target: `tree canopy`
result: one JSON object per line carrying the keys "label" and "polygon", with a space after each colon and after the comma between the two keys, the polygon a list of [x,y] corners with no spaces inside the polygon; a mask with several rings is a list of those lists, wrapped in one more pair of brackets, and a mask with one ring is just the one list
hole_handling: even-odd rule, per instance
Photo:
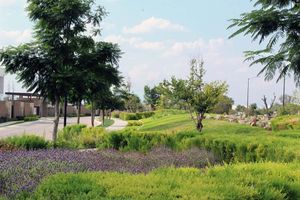
{"label": "tree canopy", "polygon": [[100,23],[106,14],[105,10],[101,6],[95,7],[94,0],[59,0],[55,1],[51,0],[28,0],[28,4],[27,9],[29,17],[34,23],[34,40],[32,43],[21,45],[17,47],[8,47],[0,51],[0,61],[6,67],[6,71],[12,73],[16,73],[19,79],[28,90],[48,99],[55,104],[55,116],[53,134],[53,139],[56,139],[57,130],[59,119],[59,103],[64,98],[66,107],[68,95],[70,100],[79,102],[84,99],[93,102],[105,92],[109,93],[111,85],[118,85],[121,79],[118,69],[118,62],[121,55],[121,51],[117,45],[104,42],[95,42],[94,36],[100,33]]}
{"label": "tree canopy", "polygon": [[256,9],[248,13],[243,13],[239,19],[231,19],[232,23],[228,28],[232,28],[236,27],[238,29],[229,37],[231,38],[240,34],[249,35],[254,41],[258,40],[261,45],[266,39],[267,41],[266,46],[260,50],[246,52],[246,60],[252,61],[251,66],[255,64],[262,64],[263,67],[259,74],[265,73],[265,80],[272,80],[278,71],[280,75],[277,77],[277,81],[279,80],[289,73],[293,74],[296,85],[300,86],[300,16],[300,2],[297,0],[256,0],[255,5]]}

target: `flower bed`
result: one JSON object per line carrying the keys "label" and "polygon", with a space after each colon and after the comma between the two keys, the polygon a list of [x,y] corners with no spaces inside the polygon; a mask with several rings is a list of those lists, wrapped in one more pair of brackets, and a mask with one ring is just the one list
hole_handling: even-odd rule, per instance
{"label": "flower bed", "polygon": [[26,193],[32,192],[44,177],[61,172],[76,172],[99,171],[114,171],[118,172],[145,173],[157,168],[162,167],[174,166],[179,167],[194,167],[201,168],[207,166],[209,162],[214,164],[216,161],[212,154],[205,151],[193,148],[187,151],[179,152],[175,152],[165,148],[155,148],[147,154],[137,153],[138,152],[122,153],[115,150],[91,151],[52,150],[24,151],[16,151],[0,153],[0,196],[7,196],[12,199],[16,198],[16,195],[23,195]]}

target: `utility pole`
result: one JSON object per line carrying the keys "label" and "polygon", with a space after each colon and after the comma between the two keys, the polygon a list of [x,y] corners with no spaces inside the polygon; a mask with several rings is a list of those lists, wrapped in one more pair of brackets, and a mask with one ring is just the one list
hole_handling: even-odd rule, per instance
{"label": "utility pole", "polygon": [[68,104],[67,100],[67,96],[65,93],[64,100],[64,127],[66,127],[67,123],[67,104]]}
{"label": "utility pole", "polygon": [[286,87],[285,89],[286,85],[286,76],[284,73],[283,84],[283,98],[282,102],[283,110],[285,107],[285,91]]}
{"label": "utility pole", "polygon": [[249,98],[250,94],[249,96],[250,90],[250,80],[258,77],[256,76],[254,77],[248,78],[247,87],[247,110],[249,107]]}

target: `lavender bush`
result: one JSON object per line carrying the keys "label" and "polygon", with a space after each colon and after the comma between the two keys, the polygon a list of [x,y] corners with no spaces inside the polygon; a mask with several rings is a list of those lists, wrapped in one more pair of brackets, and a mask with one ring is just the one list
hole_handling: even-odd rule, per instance
{"label": "lavender bush", "polygon": [[0,196],[5,196],[12,198],[21,193],[32,192],[44,177],[60,172],[74,172],[97,171],[112,171],[138,173],[145,173],[159,167],[175,166],[178,167],[196,167],[200,168],[204,167],[209,163],[213,164],[217,162],[213,155],[206,151],[194,148],[186,151],[176,152],[166,148],[160,147],[161,148],[156,148],[146,154],[135,152],[131,152],[123,153],[115,150],[89,151],[79,151],[52,149],[54,150],[22,151],[16,151],[0,153]]}

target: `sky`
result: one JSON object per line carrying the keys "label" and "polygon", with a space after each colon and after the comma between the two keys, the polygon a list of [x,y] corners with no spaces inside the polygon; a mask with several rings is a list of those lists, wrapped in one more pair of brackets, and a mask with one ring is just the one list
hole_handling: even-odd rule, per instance
{"label": "sky", "polygon": [[[236,104],[246,105],[247,95],[247,79],[255,77],[262,67],[257,65],[250,68],[248,63],[244,62],[244,51],[264,48],[259,46],[257,42],[252,42],[251,38],[242,35],[229,40],[229,35],[235,30],[227,30],[231,18],[238,18],[241,13],[248,12],[253,9],[253,1],[227,0],[150,0],[96,0],[96,4],[104,7],[109,14],[101,23],[102,33],[98,40],[118,43],[123,53],[119,68],[126,80],[130,80],[133,91],[143,99],[143,89],[145,85],[153,86],[158,83],[173,76],[180,78],[187,78],[190,69],[189,62],[192,58],[200,58],[204,60],[206,72],[205,80],[209,82],[217,80],[226,81],[229,86],[228,96],[232,97]],[[29,20],[26,13],[26,0],[0,0],[0,49],[9,45],[16,45],[30,41],[33,25]],[[262,76],[250,80],[250,103],[257,103],[262,106],[261,98],[265,95],[270,101],[274,93],[278,98],[282,93],[283,83],[274,81],[265,82]],[[14,75],[6,75],[5,80],[5,91],[26,91],[16,80]],[[296,89],[292,77],[287,80],[286,88],[289,95]]]}

